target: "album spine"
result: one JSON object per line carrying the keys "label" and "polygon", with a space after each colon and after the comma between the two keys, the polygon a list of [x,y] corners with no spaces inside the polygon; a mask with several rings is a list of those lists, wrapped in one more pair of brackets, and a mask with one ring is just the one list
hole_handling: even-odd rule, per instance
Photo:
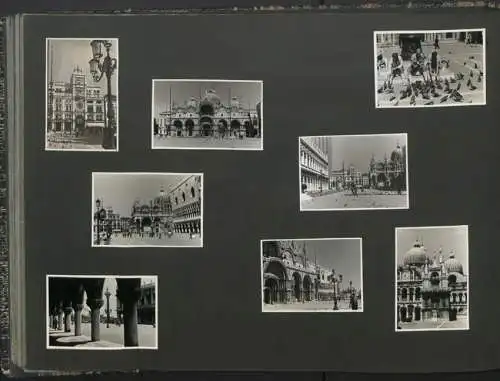
{"label": "album spine", "polygon": [[6,78],[7,74],[6,65],[6,45],[5,24],[6,20],[3,17],[0,21],[0,279],[1,283],[0,288],[0,367],[3,372],[8,372],[9,366],[9,283],[8,230],[7,207],[8,200],[6,196],[7,190],[7,176],[6,159],[7,143],[6,139],[7,129]]}
{"label": "album spine", "polygon": [[0,234],[0,265],[1,270],[0,315],[1,365],[3,373],[14,377],[26,366],[25,311],[24,297],[25,293],[24,222],[24,204],[23,185],[24,179],[23,108],[22,90],[23,86],[23,56],[22,15],[5,17],[1,22],[0,81]]}

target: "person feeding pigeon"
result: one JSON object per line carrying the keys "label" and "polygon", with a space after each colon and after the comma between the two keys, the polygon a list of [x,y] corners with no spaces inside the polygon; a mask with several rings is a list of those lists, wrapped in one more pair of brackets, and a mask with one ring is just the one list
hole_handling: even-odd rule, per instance
{"label": "person feeding pigeon", "polygon": [[426,58],[424,54],[421,49],[422,48],[417,48],[416,52],[412,55],[411,59],[410,72],[411,75],[421,75],[423,76],[425,68]]}
{"label": "person feeding pigeon", "polygon": [[388,81],[391,86],[392,82],[396,76],[402,77],[403,71],[403,61],[401,55],[397,52],[393,52],[391,56],[390,67],[391,67],[391,71],[389,75]]}
{"label": "person feeding pigeon", "polygon": [[429,64],[429,72],[431,76],[433,75],[438,78],[440,72],[441,64],[440,66],[441,59],[436,48],[432,51],[429,61],[428,66]]}
{"label": "person feeding pigeon", "polygon": [[377,70],[384,69],[388,68],[387,67],[387,60],[384,56],[381,50],[379,50],[377,56]]}

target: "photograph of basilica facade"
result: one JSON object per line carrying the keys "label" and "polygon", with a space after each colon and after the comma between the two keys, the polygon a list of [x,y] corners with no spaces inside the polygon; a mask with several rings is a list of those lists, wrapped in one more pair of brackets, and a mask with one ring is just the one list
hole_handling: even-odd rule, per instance
{"label": "photograph of basilica facade", "polygon": [[263,86],[261,81],[196,80],[166,80],[154,79],[153,87],[152,149],[226,149],[249,150],[263,150],[262,100]]}
{"label": "photograph of basilica facade", "polygon": [[441,226],[440,227],[396,228],[396,331],[457,330],[469,330],[469,298],[468,249],[468,226]]}
{"label": "photograph of basilica facade", "polygon": [[183,247],[203,247],[203,241],[203,174],[161,173],[93,173],[93,210],[92,221],[93,231],[92,246],[126,247],[143,246]]}
{"label": "photograph of basilica facade", "polygon": [[363,312],[362,238],[350,238],[328,239],[261,240],[262,282],[262,312]]}
{"label": "photograph of basilica facade", "polygon": [[47,42],[46,125],[46,150],[67,151],[118,151],[118,72],[117,68],[118,50],[118,39],[105,40],[48,38]]}
{"label": "photograph of basilica facade", "polygon": [[48,275],[46,284],[47,326],[47,349],[85,349],[90,350],[109,349],[113,350],[128,349],[158,349],[157,331],[158,327],[157,307],[157,292],[158,280],[156,276],[152,276]]}
{"label": "photograph of basilica facade", "polygon": [[409,209],[407,139],[407,134],[378,134],[376,135],[348,135],[299,137],[300,173],[300,211],[339,210],[392,209]]}

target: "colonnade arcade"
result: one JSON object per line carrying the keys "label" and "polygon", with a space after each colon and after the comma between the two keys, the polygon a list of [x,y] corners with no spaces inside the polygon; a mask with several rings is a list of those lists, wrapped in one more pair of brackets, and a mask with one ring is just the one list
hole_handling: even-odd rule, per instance
{"label": "colonnade arcade", "polygon": [[273,258],[264,263],[263,285],[264,303],[269,304],[279,303],[302,302],[312,301],[317,299],[318,289],[317,279],[314,275],[309,273],[290,269],[286,269],[281,260]]}
{"label": "colonnade arcade", "polygon": [[[86,342],[82,336],[82,311],[85,304],[90,308],[91,336],[90,342],[100,341],[100,328],[101,308],[106,305],[103,296],[104,278],[74,278],[54,277],[49,279],[48,291],[49,305],[49,327],[56,331],[56,333],[49,335],[50,345],[73,345],[82,344]],[[117,294],[123,315],[124,346],[129,347],[138,346],[138,327],[137,312],[138,302],[141,296],[141,278],[116,278],[117,286]],[[74,331],[72,331],[71,324],[73,313],[74,315]],[[78,340],[67,339],[70,336],[80,337]],[[63,336],[56,334],[57,330],[67,334]],[[67,335],[71,332],[75,335]],[[87,298],[83,300],[86,293]]]}

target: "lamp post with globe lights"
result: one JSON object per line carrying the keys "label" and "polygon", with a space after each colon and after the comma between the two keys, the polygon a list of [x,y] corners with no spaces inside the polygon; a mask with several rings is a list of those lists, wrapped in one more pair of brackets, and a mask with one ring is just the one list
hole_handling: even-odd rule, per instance
{"label": "lamp post with globe lights", "polygon": [[339,281],[337,277],[334,269],[332,269],[331,280],[331,281],[333,284],[334,303],[333,310],[338,310],[338,304],[337,285]]}
{"label": "lamp post with globe lights", "polygon": [[[116,148],[115,135],[115,119],[112,98],[112,94],[111,79],[117,67],[117,59],[110,56],[110,50],[112,46],[111,42],[104,40],[92,40],[90,44],[92,49],[92,57],[89,62],[90,72],[95,82],[99,82],[105,74],[107,81],[107,105],[106,109],[107,127],[103,129],[103,134],[102,147],[106,149],[112,149]],[[102,51],[104,47],[105,53]]]}
{"label": "lamp post with globe lights", "polygon": [[101,238],[100,234],[102,229],[102,225],[106,217],[106,210],[102,207],[102,203],[100,199],[97,199],[95,203],[96,209],[95,213],[94,214],[94,219],[96,227],[96,237],[95,242],[98,246],[101,242]]}
{"label": "lamp post with globe lights", "polygon": [[111,295],[111,294],[109,291],[109,289],[106,289],[105,295],[106,299],[106,327],[109,328],[110,318],[110,308],[109,299]]}

